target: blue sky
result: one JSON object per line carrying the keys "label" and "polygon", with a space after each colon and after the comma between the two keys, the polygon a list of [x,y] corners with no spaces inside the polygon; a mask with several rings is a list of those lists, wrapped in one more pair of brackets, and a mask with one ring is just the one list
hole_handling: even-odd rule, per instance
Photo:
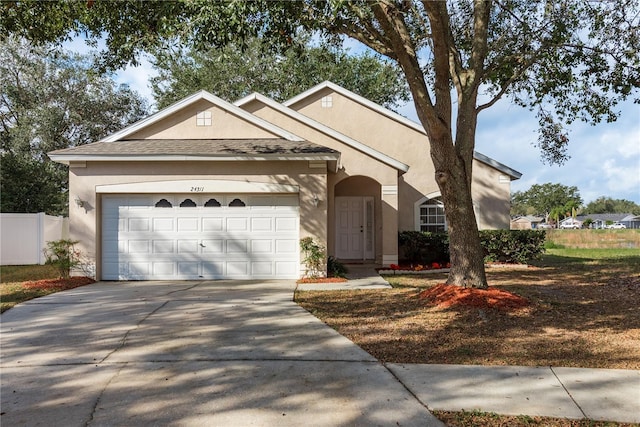
{"label": "blue sky", "polygon": [[[616,123],[601,123],[595,126],[575,122],[569,129],[570,144],[568,152],[571,157],[563,166],[542,164],[539,150],[533,144],[537,142],[537,120],[534,114],[503,99],[492,107],[480,113],[476,141],[476,150],[522,173],[522,179],[512,182],[512,191],[525,191],[534,184],[557,183],[578,188],[585,204],[601,196],[630,200],[640,204],[640,106],[630,101],[620,104],[616,109],[622,113]],[[117,82],[127,84],[152,102],[151,90],[147,81],[154,72],[148,61],[142,60],[140,66],[127,68],[114,75]],[[410,103],[400,108],[399,112],[418,123],[414,106]],[[65,46],[76,51],[86,51],[86,45],[79,39]]]}

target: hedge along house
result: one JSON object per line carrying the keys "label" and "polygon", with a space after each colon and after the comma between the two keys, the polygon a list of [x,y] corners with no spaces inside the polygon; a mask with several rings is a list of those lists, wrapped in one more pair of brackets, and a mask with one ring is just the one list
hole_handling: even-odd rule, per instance
{"label": "hedge along house", "polygon": [[[103,280],[136,280],[243,279],[298,278],[304,272],[298,239],[309,236],[327,248],[327,253],[343,261],[364,261],[384,265],[398,262],[398,230],[443,231],[447,227],[429,154],[428,139],[420,125],[328,81],[282,104],[256,93],[230,104],[203,90],[98,142],[48,153],[52,160],[69,165],[70,237],[80,241],[79,248],[95,265],[96,277]],[[522,174],[476,152],[472,187],[478,227],[486,229],[509,228],[510,182]]]}

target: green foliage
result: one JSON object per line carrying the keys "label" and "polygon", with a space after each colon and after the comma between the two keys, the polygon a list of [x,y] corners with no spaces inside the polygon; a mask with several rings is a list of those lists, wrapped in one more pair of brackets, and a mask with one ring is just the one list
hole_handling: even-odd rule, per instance
{"label": "green foliage", "polygon": [[449,260],[449,237],[447,233],[437,233],[414,231],[403,231],[399,233],[399,245],[406,260],[411,263],[416,264],[429,265],[435,262],[446,264]]}
{"label": "green foliage", "polygon": [[[524,264],[539,258],[544,253],[545,231],[533,230],[481,230],[480,235],[481,244],[484,249],[486,262],[520,263]],[[435,233],[412,231],[404,231],[399,233],[399,245],[407,262],[426,265],[436,262],[443,264],[449,261],[448,243],[448,233]]]}
{"label": "green foliage", "polygon": [[261,39],[250,39],[244,46],[238,41],[219,49],[214,48],[203,51],[181,49],[177,51],[163,50],[157,53],[153,63],[158,74],[150,80],[158,108],[163,108],[199,90],[204,89],[228,101],[232,102],[254,92],[260,93],[280,103],[326,80],[331,81],[381,105],[391,108],[409,100],[408,91],[397,66],[389,61],[367,53],[352,56],[343,48],[325,43],[318,46],[310,46],[308,37],[300,37],[301,41],[297,42],[302,48],[290,48],[281,53],[273,50]]}
{"label": "green foliage", "polygon": [[1,212],[44,212],[55,215],[65,215],[67,210],[68,171],[65,166],[51,162],[47,156],[47,152],[93,142],[133,122],[146,114],[146,104],[142,98],[127,88],[117,86],[109,75],[96,74],[91,58],[87,56],[69,55],[59,49],[48,46],[36,47],[23,40],[9,37],[0,40],[0,91],[3,95],[0,99],[0,135],[2,171],[1,177],[2,193]]}
{"label": "green foliage", "polygon": [[310,237],[306,237],[300,240],[300,247],[304,255],[304,259],[303,261],[306,267],[306,271],[303,277],[308,277],[314,279],[323,276],[325,261],[326,257],[325,248],[321,245],[314,241],[314,239]]}
{"label": "green foliage", "polygon": [[544,252],[545,235],[545,231],[533,230],[481,230],[480,233],[481,244],[485,250],[485,262],[516,263],[525,264],[542,256]]}
{"label": "green foliage", "polygon": [[511,212],[512,215],[521,215],[532,214],[544,216],[548,223],[549,217],[556,219],[560,217],[570,216],[573,209],[578,209],[582,203],[578,188],[574,186],[567,186],[560,184],[547,183],[543,184],[534,184],[526,191],[520,191],[512,193],[511,202],[512,207]]}
{"label": "green foliage", "polygon": [[346,277],[347,270],[345,266],[334,258],[333,256],[329,256],[327,260],[327,277],[337,277],[342,278]]}
{"label": "green foliage", "polygon": [[60,240],[47,242],[47,247],[45,250],[45,255],[47,260],[47,264],[51,264],[57,268],[61,278],[69,278],[71,269],[80,266],[81,262],[80,252],[74,248],[78,241],[74,241],[66,239],[62,239]]}
{"label": "green foliage", "polygon": [[635,202],[623,199],[613,199],[609,197],[602,196],[597,199],[587,204],[582,213],[589,214],[620,213],[631,213],[635,215],[640,215],[640,205],[636,204]]}

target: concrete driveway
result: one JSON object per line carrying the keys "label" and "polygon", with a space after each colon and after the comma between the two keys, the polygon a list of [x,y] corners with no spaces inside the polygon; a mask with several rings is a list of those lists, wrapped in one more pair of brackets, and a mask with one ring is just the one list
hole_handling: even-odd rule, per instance
{"label": "concrete driveway", "polygon": [[1,424],[15,426],[33,426],[174,425],[178,426],[293,425],[333,426],[376,425],[428,426],[441,424],[390,372],[367,353],[292,302],[294,283],[278,281],[256,282],[205,281],[201,282],[163,282],[99,283],[33,300],[13,308],[1,316]]}

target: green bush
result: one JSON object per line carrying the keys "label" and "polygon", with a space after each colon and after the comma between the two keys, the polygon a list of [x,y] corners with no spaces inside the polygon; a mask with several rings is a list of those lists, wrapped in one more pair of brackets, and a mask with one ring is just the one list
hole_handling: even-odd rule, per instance
{"label": "green bush", "polygon": [[445,264],[449,261],[449,242],[447,233],[437,233],[414,231],[403,231],[399,233],[399,246],[403,254],[403,260],[412,264],[416,264],[429,265],[435,262]]}
{"label": "green bush", "polygon": [[345,278],[346,276],[347,270],[345,266],[334,258],[333,256],[329,256],[327,262],[327,277],[334,277]]}
{"label": "green bush", "polygon": [[79,266],[81,261],[80,256],[80,252],[76,250],[74,246],[79,242],[65,239],[60,240],[52,241],[47,242],[47,247],[44,251],[46,258],[46,263],[52,265],[57,268],[61,278],[69,278],[71,269]]}
{"label": "green bush", "polygon": [[324,265],[326,257],[324,246],[317,243],[310,237],[306,237],[300,240],[300,247],[305,257],[303,261],[306,267],[306,271],[304,277],[315,279],[324,275]]}
{"label": "green bush", "polygon": [[492,262],[515,263],[525,264],[532,260],[540,258],[544,252],[544,246],[546,234],[544,230],[482,230],[480,233],[481,244],[485,250],[485,262]]}
{"label": "green bush", "polygon": [[[485,262],[525,263],[538,258],[544,253],[545,231],[535,230],[481,230],[480,235],[481,243],[485,251]],[[399,233],[399,246],[403,254],[403,260],[407,263],[429,265],[434,262],[444,264],[449,262],[449,242],[447,233],[435,233],[412,231],[404,231]]]}

